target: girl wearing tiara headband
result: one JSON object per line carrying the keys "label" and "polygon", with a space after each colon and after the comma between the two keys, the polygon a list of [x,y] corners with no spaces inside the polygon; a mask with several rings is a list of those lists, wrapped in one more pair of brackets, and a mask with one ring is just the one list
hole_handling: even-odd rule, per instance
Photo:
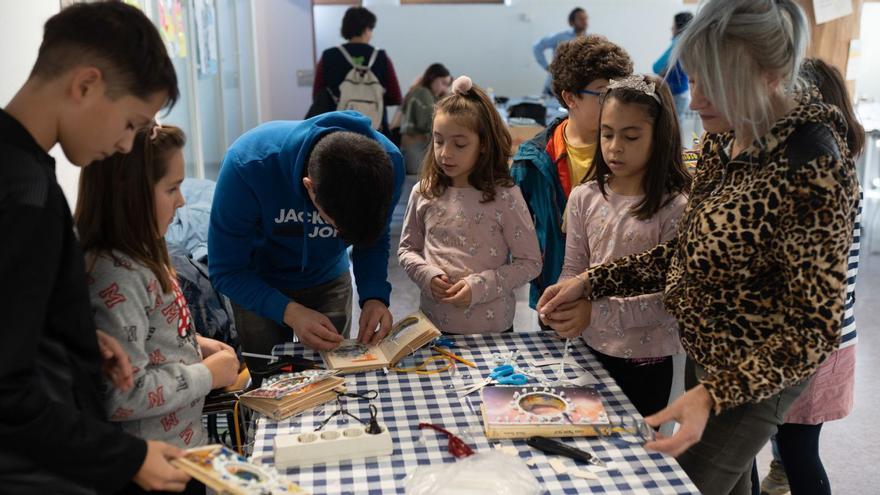
{"label": "girl wearing tiara headband", "polygon": [[125,391],[107,386],[105,392],[105,406],[111,421],[118,422],[124,430],[144,439],[165,441],[183,448],[206,444],[207,436],[201,420],[204,397],[213,389],[233,384],[238,375],[238,360],[232,348],[218,341],[202,337],[195,333],[189,311],[168,256],[164,236],[177,208],[185,204],[179,187],[184,177],[183,147],[185,143],[184,133],[175,126],[156,126],[137,132],[131,153],[113,155],[84,169],[80,177],[80,192],[76,209],[76,222],[86,260],[89,290],[97,326],[117,338],[130,358],[134,369],[134,387]]}
{"label": "girl wearing tiara headband", "polygon": [[[600,112],[599,147],[593,161],[593,167],[571,194],[567,208],[565,257],[560,281],[579,276],[588,267],[609,262],[621,257],[646,251],[675,237],[677,221],[684,209],[691,180],[683,164],[677,117],[673,98],[666,84],[651,76],[634,75],[618,80],[612,79],[602,100]],[[644,417],[665,408],[669,397],[673,375],[672,356],[682,352],[676,321],[664,308],[660,293],[630,297],[604,297],[591,302],[583,299],[563,305],[554,312],[543,316],[541,320],[566,338],[582,335],[594,356],[601,362]]]}
{"label": "girl wearing tiara headband", "polygon": [[541,268],[541,259],[532,219],[518,187],[514,185],[508,170],[508,161],[511,155],[511,139],[505,125],[487,95],[463,75],[453,83],[453,93],[436,103],[432,131],[432,139],[425,159],[420,183],[412,190],[407,209],[398,253],[401,265],[421,290],[421,309],[443,332],[467,334],[511,331],[516,306],[513,290],[536,277]]}

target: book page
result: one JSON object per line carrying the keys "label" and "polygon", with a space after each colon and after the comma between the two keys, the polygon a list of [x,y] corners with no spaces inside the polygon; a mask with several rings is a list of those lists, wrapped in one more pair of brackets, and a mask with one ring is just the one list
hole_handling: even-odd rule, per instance
{"label": "book page", "polygon": [[380,345],[384,353],[392,364],[397,362],[405,356],[417,350],[440,333],[433,324],[423,313],[417,312],[405,317],[396,323]]}
{"label": "book page", "polygon": [[360,343],[356,340],[350,339],[344,341],[334,350],[323,353],[327,366],[334,369],[344,369],[366,367],[382,367],[388,365],[389,359],[385,354],[380,346],[368,346]]}

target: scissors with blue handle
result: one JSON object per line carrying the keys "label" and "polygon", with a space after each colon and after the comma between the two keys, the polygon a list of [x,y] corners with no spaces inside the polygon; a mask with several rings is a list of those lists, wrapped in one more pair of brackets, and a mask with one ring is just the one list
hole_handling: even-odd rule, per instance
{"label": "scissors with blue handle", "polygon": [[524,385],[528,382],[528,378],[524,374],[515,373],[513,366],[506,364],[494,368],[487,378],[465,388],[461,392],[462,397],[468,395],[490,384],[494,383],[502,385],[512,385],[517,386]]}
{"label": "scissors with blue handle", "polygon": [[455,341],[449,338],[445,337],[439,337],[434,341],[434,345],[439,347],[443,347],[450,348],[456,345]]}

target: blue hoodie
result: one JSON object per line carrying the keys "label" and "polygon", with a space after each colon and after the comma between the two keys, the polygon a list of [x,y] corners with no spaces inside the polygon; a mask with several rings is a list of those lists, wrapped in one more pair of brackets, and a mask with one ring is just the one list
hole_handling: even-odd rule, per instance
{"label": "blue hoodie", "polygon": [[386,138],[372,129],[370,120],[354,111],[326,113],[305,121],[276,121],[263,124],[246,133],[234,142],[224,157],[213,200],[208,240],[210,277],[216,289],[247,309],[282,324],[284,311],[290,299],[278,289],[303,289],[329,282],[348,271],[349,265],[346,246],[336,230],[321,218],[302,183],[308,157],[313,146],[325,134],[336,131],[351,131],[371,137],[380,143],[389,154],[393,165],[394,183],[392,203],[383,233],[374,245],[353,247],[352,258],[360,305],[369,299],[379,299],[388,305],[391,289],[387,276],[390,241],[390,223],[393,207],[398,202],[404,177],[404,167],[399,150]]}

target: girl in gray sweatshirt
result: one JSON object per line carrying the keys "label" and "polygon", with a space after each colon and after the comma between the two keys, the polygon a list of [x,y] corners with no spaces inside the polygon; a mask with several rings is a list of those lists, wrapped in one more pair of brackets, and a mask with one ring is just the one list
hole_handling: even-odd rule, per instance
{"label": "girl in gray sweatshirt", "polygon": [[204,398],[212,389],[234,383],[238,373],[238,362],[232,348],[220,342],[197,335],[185,300],[168,257],[164,236],[177,208],[184,204],[180,189],[184,173],[182,150],[185,140],[183,132],[173,126],[157,126],[135,134],[132,153],[118,154],[92,164],[82,171],[76,217],[81,243],[86,254],[87,281],[97,326],[116,338],[129,356],[133,369],[134,387],[122,391],[107,382],[105,388],[105,408],[111,421],[119,422],[123,430],[145,439],[161,440],[186,448],[205,444],[207,437],[201,421]]}

